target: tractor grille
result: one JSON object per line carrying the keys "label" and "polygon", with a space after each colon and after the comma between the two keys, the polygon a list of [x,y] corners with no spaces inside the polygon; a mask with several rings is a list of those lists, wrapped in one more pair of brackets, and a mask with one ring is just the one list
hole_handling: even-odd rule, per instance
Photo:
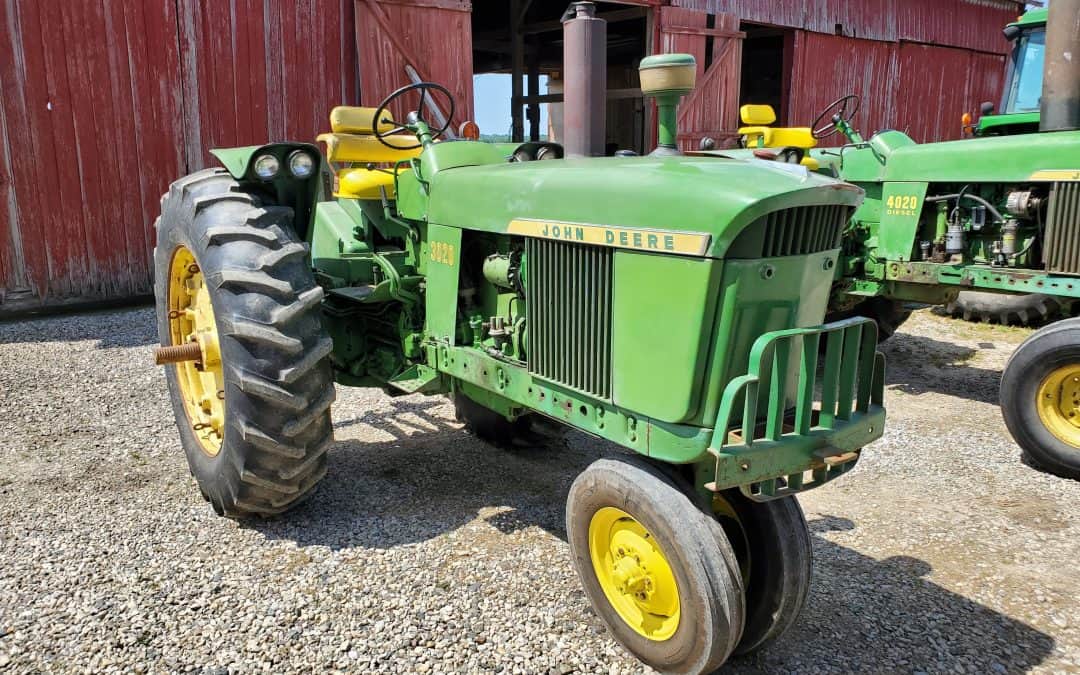
{"label": "tractor grille", "polygon": [[1053,187],[1050,193],[1047,216],[1044,257],[1047,271],[1056,273],[1073,274],[1080,274],[1080,182],[1058,182]]}
{"label": "tractor grille", "polygon": [[802,255],[824,251],[839,247],[841,234],[849,216],[849,208],[839,205],[797,207],[770,213],[758,220],[765,221],[762,257],[776,257]]}
{"label": "tractor grille", "polygon": [[526,245],[527,262],[526,299],[528,315],[528,365],[530,373],[603,399],[610,399],[611,377],[612,249],[609,248],[529,238]]}

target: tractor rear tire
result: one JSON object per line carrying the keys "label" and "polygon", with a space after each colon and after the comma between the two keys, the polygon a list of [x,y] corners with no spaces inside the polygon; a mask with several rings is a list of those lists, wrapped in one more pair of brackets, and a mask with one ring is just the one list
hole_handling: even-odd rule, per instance
{"label": "tractor rear tire", "polygon": [[976,291],[961,291],[953,302],[946,305],[945,312],[950,316],[974,322],[995,323],[1036,327],[1069,315],[1073,308],[1073,301],[1049,295],[1035,293],[1029,294],[1013,294]]}
{"label": "tractor rear tire", "polygon": [[1002,413],[1007,427],[1024,454],[1025,461],[1034,467],[1065,478],[1080,479],[1080,317],[1054,323],[1039,330],[1025,340],[1009,359],[1002,376],[999,395]]}
{"label": "tractor rear tire", "polygon": [[877,325],[879,342],[883,342],[892,336],[896,331],[911,315],[911,310],[907,309],[903,301],[893,300],[880,296],[876,296],[863,301],[848,310],[830,313],[825,320],[830,322],[858,316],[869,318],[875,321]]}
{"label": "tractor rear tire", "polygon": [[332,439],[330,408],[335,396],[329,359],[333,344],[320,323],[322,289],[316,285],[310,266],[308,248],[292,229],[293,209],[266,203],[258,196],[244,192],[224,170],[208,169],[174,182],[162,200],[162,214],[156,223],[155,288],[159,334],[163,345],[176,344],[176,308],[170,306],[177,284],[170,269],[180,250],[195,262],[187,268],[196,274],[213,310],[210,322],[219,350],[224,422],[212,448],[197,436],[192,422],[191,397],[178,376],[180,365],[166,365],[166,376],[174,413],[189,466],[203,494],[218,514],[239,518],[275,515],[305,500],[326,472],[326,454]]}
{"label": "tractor rear tire", "polygon": [[805,517],[797,500],[791,497],[764,502],[751,501],[735,488],[718,494],[714,497],[713,510],[733,545],[740,563],[746,594],[746,618],[742,637],[734,652],[741,655],[760,651],[776,640],[794,624],[802,610],[811,584],[812,560],[812,543]]}
{"label": "tractor rear tire", "polygon": [[[662,469],[637,456],[597,459],[576,478],[568,494],[566,519],[567,535],[574,563],[591,605],[617,640],[642,661],[663,673],[705,673],[718,668],[734,650],[742,634],[745,604],[737,558],[718,521],[704,511],[692,496]],[[677,597],[677,606],[662,600]]]}

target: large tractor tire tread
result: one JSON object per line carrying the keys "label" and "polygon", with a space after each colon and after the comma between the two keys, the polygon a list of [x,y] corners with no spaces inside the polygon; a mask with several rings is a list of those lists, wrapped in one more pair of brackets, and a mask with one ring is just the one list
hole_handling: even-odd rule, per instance
{"label": "large tractor tire tread", "polygon": [[174,248],[183,245],[193,253],[208,285],[218,330],[225,387],[225,428],[220,450],[215,456],[203,451],[190,429],[174,368],[167,367],[171,397],[189,464],[201,492],[218,513],[232,517],[272,516],[292,508],[308,496],[326,473],[327,450],[333,439],[330,410],[335,395],[328,357],[333,345],[322,326],[319,314],[323,291],[315,283],[307,257],[308,248],[292,228],[292,209],[262,202],[258,196],[242,192],[234,180],[221,169],[207,169],[176,181],[162,200],[162,216],[157,223],[158,233],[156,290],[159,306],[159,329],[164,345],[171,339],[167,311],[169,265]]}
{"label": "large tractor tire tread", "polygon": [[944,311],[949,316],[971,322],[992,323],[1033,327],[1041,326],[1071,314],[1074,305],[1072,301],[1045,294],[1011,294],[974,291],[961,291],[953,302],[946,305]]}

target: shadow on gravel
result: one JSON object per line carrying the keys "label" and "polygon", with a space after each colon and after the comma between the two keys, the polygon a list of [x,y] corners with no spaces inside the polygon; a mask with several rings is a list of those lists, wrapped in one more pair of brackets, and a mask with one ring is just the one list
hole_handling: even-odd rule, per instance
{"label": "shadow on gravel", "polygon": [[284,517],[246,524],[271,538],[294,541],[300,545],[319,545],[337,549],[351,547],[384,548],[425,541],[452,531],[475,519],[481,510],[495,511],[484,516],[491,525],[504,533],[536,525],[564,539],[564,501],[574,477],[595,459],[620,452],[613,445],[591,440],[567,443],[567,439],[554,439],[545,447],[504,450],[478,440],[434,410],[445,403],[441,400],[395,399],[396,411],[366,414],[334,423],[338,436],[363,426],[394,438],[369,443],[353,439],[340,440],[330,449],[327,474],[313,498]]}
{"label": "shadow on gravel", "polygon": [[[314,498],[283,518],[246,524],[271,539],[290,540],[301,546],[388,548],[428,540],[458,529],[483,513],[486,522],[503,533],[536,526],[564,539],[564,499],[572,481],[592,460],[619,452],[612,446],[574,435],[549,447],[530,451],[503,451],[476,440],[434,411],[441,401],[394,400],[396,411],[366,415],[339,423],[339,429],[365,424],[394,438],[372,444],[349,439],[338,443],[330,451],[328,473]],[[961,664],[970,672],[1020,673],[1040,664],[1054,649],[1051,636],[926,580],[931,568],[925,561],[901,555],[880,561],[826,539],[826,532],[853,530],[857,525],[845,517],[827,516],[811,520],[815,552],[815,579],[807,606],[797,625],[779,642],[759,655],[732,660],[725,672],[744,673],[802,672],[946,672]]]}
{"label": "shadow on gravel", "polygon": [[967,363],[978,353],[974,348],[910,334],[898,333],[880,347],[887,359],[886,385],[912,395],[928,393],[938,393],[998,405],[998,391],[1001,371],[972,366]]}
{"label": "shadow on gravel", "polygon": [[128,309],[88,311],[62,314],[56,316],[0,320],[0,344],[85,341],[94,340],[96,349],[125,348],[156,344],[158,340],[153,307]]}
{"label": "shadow on gravel", "polygon": [[926,578],[933,569],[925,560],[907,556],[893,556],[880,561],[826,539],[824,533],[856,529],[855,523],[844,517],[826,516],[810,521],[815,554],[814,579],[807,605],[795,627],[764,653],[730,662],[732,673],[768,673],[781,671],[878,672],[956,672],[1003,673],[1024,673],[1043,662],[1054,650],[1055,639],[1033,627],[941,587]]}

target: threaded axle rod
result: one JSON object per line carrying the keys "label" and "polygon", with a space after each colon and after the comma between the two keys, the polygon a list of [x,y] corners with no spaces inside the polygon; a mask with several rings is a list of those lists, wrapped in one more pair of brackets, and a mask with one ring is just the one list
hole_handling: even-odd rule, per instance
{"label": "threaded axle rod", "polygon": [[202,351],[200,345],[196,342],[192,342],[181,345],[161,346],[156,348],[154,354],[156,365],[162,365],[166,364],[200,360],[202,357]]}

